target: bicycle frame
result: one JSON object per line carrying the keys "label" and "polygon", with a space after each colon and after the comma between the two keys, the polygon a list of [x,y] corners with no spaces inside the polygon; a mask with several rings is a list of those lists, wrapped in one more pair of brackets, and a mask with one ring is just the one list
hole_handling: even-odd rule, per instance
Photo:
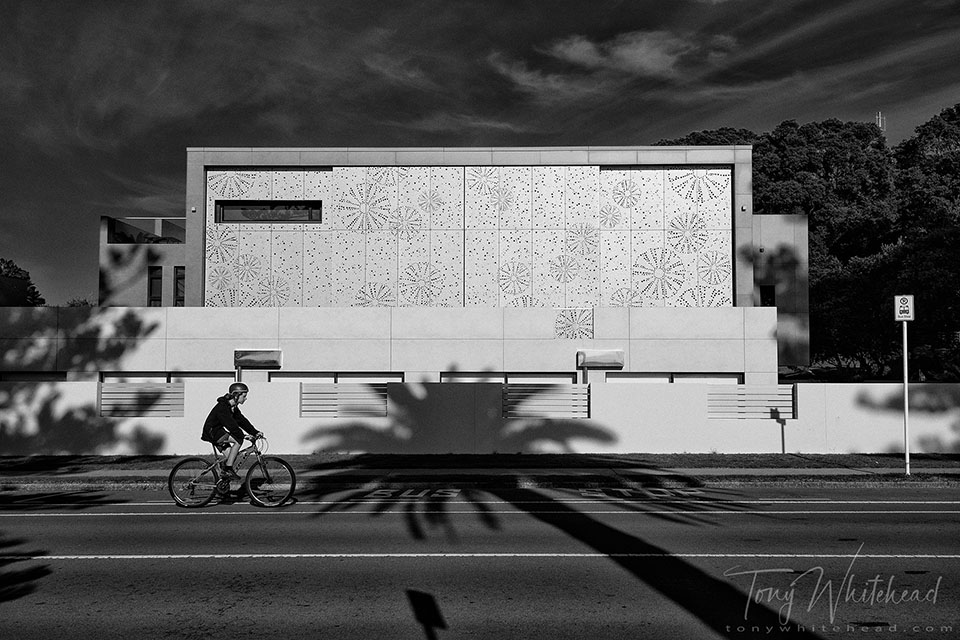
{"label": "bicycle frame", "polygon": [[[261,460],[263,453],[257,445],[257,440],[245,435],[245,440],[249,440],[250,444],[239,451],[234,464],[234,470],[239,471],[252,453],[259,463],[263,461]],[[219,479],[219,463],[225,459],[222,451],[213,443],[214,459],[214,463],[210,467],[216,467],[215,473]]]}
{"label": "bicycle frame", "polygon": [[[265,455],[268,448],[266,441],[261,445],[258,438],[244,436],[250,443],[239,450],[233,466],[235,472],[244,466],[248,467],[242,486],[256,505],[267,507],[281,506],[291,499],[296,485],[296,475],[292,467],[283,458]],[[222,463],[225,457],[221,447],[212,445],[214,455],[212,463],[209,457],[200,455],[187,457],[176,464],[168,477],[168,488],[176,503],[186,507],[202,507],[217,495],[226,496],[231,490],[231,481],[223,472]],[[252,455],[255,461],[247,465]]]}

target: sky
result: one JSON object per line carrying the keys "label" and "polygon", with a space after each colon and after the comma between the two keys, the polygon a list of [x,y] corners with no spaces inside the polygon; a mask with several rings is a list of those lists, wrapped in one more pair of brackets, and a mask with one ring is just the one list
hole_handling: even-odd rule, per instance
{"label": "sky", "polygon": [[387,147],[648,145],[702,130],[733,126],[763,133],[790,119],[803,123],[831,119],[874,122],[878,110],[884,114],[888,144],[895,145],[940,111],[960,101],[960,0],[412,0],[188,1],[0,0],[0,255],[27,270],[49,305],[61,305],[73,298],[97,299],[99,216],[184,216],[186,147]]}

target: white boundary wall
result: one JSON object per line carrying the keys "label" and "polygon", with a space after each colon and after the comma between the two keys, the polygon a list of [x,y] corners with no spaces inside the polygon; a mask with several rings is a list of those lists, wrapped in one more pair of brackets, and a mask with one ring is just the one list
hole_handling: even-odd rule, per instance
{"label": "white boundary wall", "polygon": [[[591,418],[587,420],[504,420],[500,418],[499,385],[462,383],[391,384],[388,417],[320,419],[299,417],[299,383],[290,382],[251,383],[252,392],[243,412],[268,434],[272,451],[279,453],[310,453],[317,450],[386,453],[433,453],[546,452],[635,453],[640,452],[803,453],[902,452],[903,429],[900,384],[800,384],[797,420],[711,420],[706,413],[707,384],[591,383]],[[199,440],[200,427],[215,399],[225,391],[224,381],[199,379],[186,381],[184,418],[102,418],[97,414],[97,382],[0,383],[0,451],[5,454],[50,453],[122,454],[127,453],[184,454],[207,451],[207,445]],[[960,385],[911,384],[911,451],[916,452],[955,452],[960,446]]]}

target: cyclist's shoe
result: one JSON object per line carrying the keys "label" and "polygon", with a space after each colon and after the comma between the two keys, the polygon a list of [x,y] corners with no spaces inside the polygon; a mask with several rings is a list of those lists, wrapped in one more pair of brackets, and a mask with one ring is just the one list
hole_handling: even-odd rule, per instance
{"label": "cyclist's shoe", "polygon": [[234,481],[239,481],[240,479],[239,475],[235,472],[233,468],[224,466],[221,470],[222,475],[226,479]]}

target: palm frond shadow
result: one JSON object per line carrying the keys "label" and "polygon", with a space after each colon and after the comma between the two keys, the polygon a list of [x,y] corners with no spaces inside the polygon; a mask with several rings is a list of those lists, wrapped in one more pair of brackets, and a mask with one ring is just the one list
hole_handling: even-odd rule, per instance
{"label": "palm frond shadow", "polygon": [[[723,500],[723,492],[701,493],[698,479],[664,471],[638,459],[599,455],[530,455],[547,442],[554,450],[573,451],[575,439],[610,444],[614,436],[600,424],[583,420],[503,420],[499,416],[479,415],[475,441],[483,451],[517,452],[512,454],[437,454],[437,448],[452,443],[444,430],[444,411],[451,407],[397,385],[391,389],[393,404],[400,409],[386,425],[356,420],[333,427],[318,427],[307,438],[325,441],[329,451],[375,451],[339,461],[316,464],[312,470],[324,472],[301,490],[301,498],[325,504],[315,515],[321,517],[332,512],[363,509],[374,519],[392,511],[400,515],[411,538],[422,542],[433,530],[456,543],[458,514],[453,501],[470,504],[475,517],[488,531],[501,532],[505,527],[489,504],[504,503],[606,555],[635,578],[656,590],[717,631],[734,620],[743,607],[747,594],[650,542],[599,521],[573,507],[570,501],[534,487],[557,473],[566,486],[604,486],[604,503],[668,522],[704,528],[714,524],[707,511],[740,509],[734,501]],[[779,628],[779,613],[758,603],[752,607],[747,629]],[[416,469],[448,468],[439,485],[425,481]],[[523,470],[539,466],[535,481]],[[632,500],[615,498],[640,494],[650,499]],[[696,494],[696,501],[665,497]],[[798,631],[798,637],[817,637],[812,632]]]}
{"label": "palm frond shadow", "polygon": [[[0,603],[19,599],[36,591],[40,580],[52,574],[52,570],[45,564],[31,566],[19,564],[37,562],[37,558],[47,555],[46,551],[22,548],[29,541],[21,538],[12,538],[0,530]],[[105,494],[82,491],[27,492],[11,491],[1,491],[0,496],[0,510],[33,511],[42,511],[52,509],[61,509],[81,510],[97,506],[121,503],[126,501],[109,497]]]}
{"label": "palm frond shadow", "polygon": [[[322,481],[304,488],[307,497],[329,503],[315,514],[319,517],[335,511],[365,509],[373,519],[392,511],[399,513],[412,540],[426,541],[431,531],[439,532],[448,540],[456,543],[458,510],[450,507],[456,502],[469,504],[474,515],[487,530],[501,533],[505,528],[489,504],[503,503],[530,517],[551,526],[599,553],[605,554],[637,580],[658,591],[711,628],[719,630],[730,624],[747,627],[743,637],[769,637],[767,629],[784,627],[777,611],[759,603],[751,603],[749,620],[740,619],[748,595],[730,583],[717,578],[659,546],[604,523],[576,509],[569,500],[584,495],[578,490],[546,490],[528,487],[530,479],[521,472],[505,472],[499,468],[496,479],[483,488],[470,487],[445,494],[425,489],[423,480],[383,466],[394,456],[357,456],[350,471],[367,469],[378,474],[361,488],[343,492],[336,472],[324,475]],[[740,510],[731,491],[699,492],[700,483],[694,478],[658,472],[655,468],[632,472],[629,480],[607,479],[600,503],[671,523],[706,528],[717,524],[707,512]],[[790,634],[806,638],[819,637],[811,630],[798,627]],[[596,477],[585,467],[584,480],[594,484]],[[659,493],[680,488],[671,498]],[[603,456],[592,457],[594,463],[602,463]],[[521,463],[530,458],[522,456],[513,459]],[[445,478],[443,486],[456,486]]]}
{"label": "palm frond shadow", "polygon": [[22,562],[27,562],[36,557],[44,555],[44,552],[33,550],[24,550],[20,548],[26,541],[19,539],[9,538],[0,532],[0,603],[15,600],[34,592],[37,587],[37,581],[53,573],[46,565],[30,566],[24,568],[8,569],[13,565]]}

